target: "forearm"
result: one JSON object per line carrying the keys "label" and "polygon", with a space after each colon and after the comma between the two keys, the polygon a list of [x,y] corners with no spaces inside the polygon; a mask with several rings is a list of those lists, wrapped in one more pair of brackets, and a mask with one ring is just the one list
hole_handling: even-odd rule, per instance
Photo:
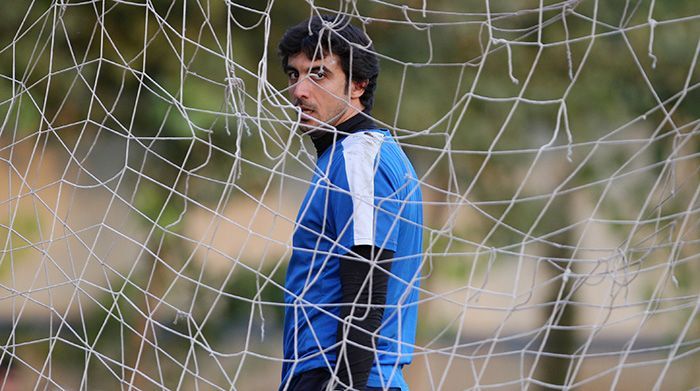
{"label": "forearm", "polygon": [[388,277],[394,252],[366,245],[353,247],[350,254],[357,254],[357,258],[346,258],[340,260],[340,275],[343,295],[340,316],[345,322],[339,322],[337,334],[338,340],[343,342],[338,347],[337,375],[339,383],[335,389],[346,389],[341,384],[352,385],[353,389],[363,390],[367,382],[375,356],[373,334],[381,325],[387,293]]}

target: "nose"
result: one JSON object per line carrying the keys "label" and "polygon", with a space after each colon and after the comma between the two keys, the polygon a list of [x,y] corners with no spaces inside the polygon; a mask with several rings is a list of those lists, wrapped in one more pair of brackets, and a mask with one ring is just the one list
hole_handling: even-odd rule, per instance
{"label": "nose", "polygon": [[292,85],[291,92],[292,96],[295,101],[302,101],[307,100],[309,96],[309,92],[311,88],[312,84],[311,80],[307,77],[301,77],[297,82]]}

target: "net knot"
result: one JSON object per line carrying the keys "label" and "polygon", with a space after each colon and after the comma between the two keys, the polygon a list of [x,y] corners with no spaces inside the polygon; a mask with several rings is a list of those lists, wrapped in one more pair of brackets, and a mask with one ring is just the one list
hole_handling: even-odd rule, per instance
{"label": "net knot", "polygon": [[185,311],[179,310],[178,310],[175,316],[174,322],[172,322],[176,325],[177,324],[179,320],[185,320],[189,318],[190,317],[190,313]]}
{"label": "net knot", "polygon": [[654,20],[656,19],[650,18],[649,18],[648,22],[649,24],[652,28],[657,26],[658,25],[658,21]]}
{"label": "net knot", "polygon": [[244,87],[244,82],[241,78],[234,76],[230,76],[232,77],[226,77],[225,80],[228,86],[232,89],[243,89]]}
{"label": "net knot", "polygon": [[562,279],[564,283],[567,283],[572,275],[572,272],[570,268],[568,267],[567,267],[564,272],[562,276]]}

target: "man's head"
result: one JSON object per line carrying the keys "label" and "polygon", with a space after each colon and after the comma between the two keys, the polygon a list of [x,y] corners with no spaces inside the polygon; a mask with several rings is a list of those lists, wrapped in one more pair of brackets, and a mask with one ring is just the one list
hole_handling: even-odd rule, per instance
{"label": "man's head", "polygon": [[376,81],[379,71],[379,63],[368,38],[363,31],[350,24],[348,18],[324,15],[320,17],[314,17],[288,29],[279,44],[279,52],[284,70],[288,76],[293,103],[302,109],[302,126],[308,131],[324,122],[330,125],[336,125],[343,122],[359,111],[372,109]]}

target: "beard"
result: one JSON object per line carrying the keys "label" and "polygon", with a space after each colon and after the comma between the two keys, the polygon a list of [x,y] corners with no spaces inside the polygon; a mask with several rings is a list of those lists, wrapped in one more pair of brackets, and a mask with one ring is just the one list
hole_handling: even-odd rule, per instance
{"label": "beard", "polygon": [[335,108],[334,113],[327,118],[319,118],[322,114],[319,113],[316,105],[301,101],[296,101],[294,105],[298,108],[300,129],[302,130],[302,134],[308,135],[312,138],[316,138],[321,136],[328,131],[334,131],[334,128],[338,121],[348,111],[348,106],[346,105],[339,106]]}

